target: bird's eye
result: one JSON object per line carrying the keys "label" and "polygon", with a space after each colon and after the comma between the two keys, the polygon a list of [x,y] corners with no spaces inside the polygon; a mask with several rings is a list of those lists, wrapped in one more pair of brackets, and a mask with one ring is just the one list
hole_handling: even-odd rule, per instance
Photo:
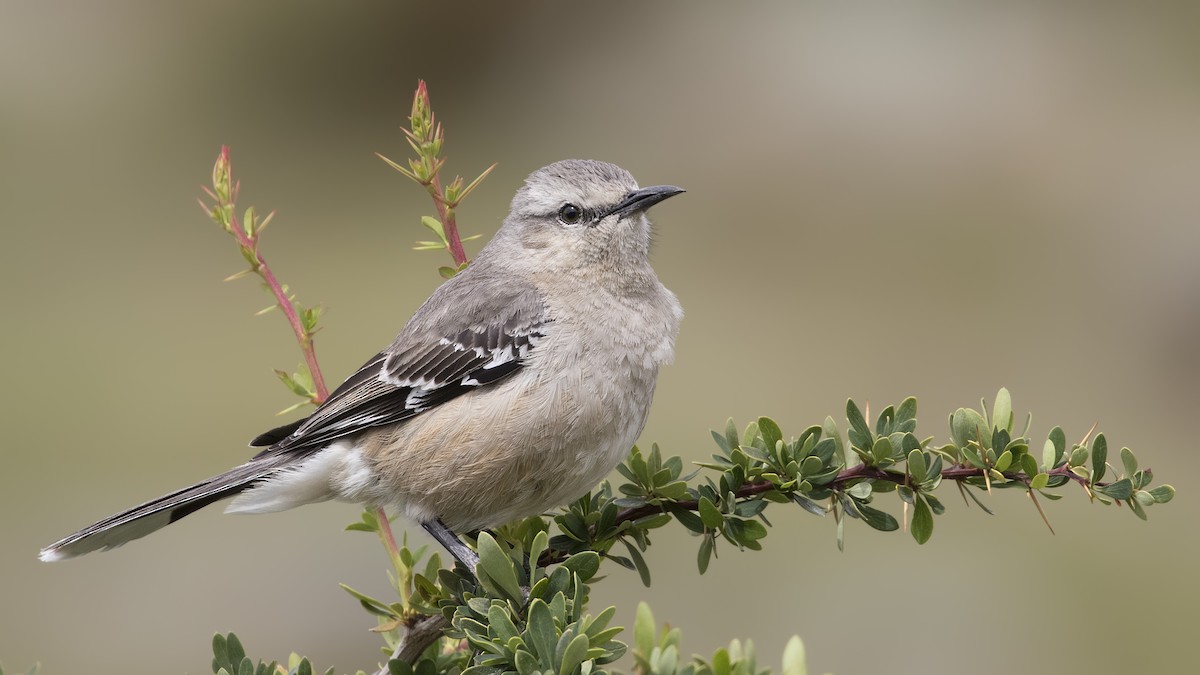
{"label": "bird's eye", "polygon": [[570,225],[577,224],[583,219],[584,212],[581,208],[574,204],[566,203],[558,210],[558,219],[564,224]]}

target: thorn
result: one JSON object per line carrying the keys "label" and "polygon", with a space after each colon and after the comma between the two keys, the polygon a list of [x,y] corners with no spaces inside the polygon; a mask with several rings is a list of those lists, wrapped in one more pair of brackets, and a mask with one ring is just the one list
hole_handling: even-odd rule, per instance
{"label": "thorn", "polygon": [[1038,511],[1043,521],[1053,536],[1055,532],[1049,521],[1036,496],[1033,489],[1028,489],[1026,494],[1030,497]]}
{"label": "thorn", "polygon": [[1095,503],[1096,497],[1094,491],[1085,483],[1079,483],[1082,488],[1083,488],[1089,499],[1089,503]]}
{"label": "thorn", "polygon": [[968,500],[967,495],[962,483],[959,481],[955,481],[956,486],[958,489],[966,507],[969,508],[970,504]]}
{"label": "thorn", "polygon": [[1098,421],[1093,423],[1093,424],[1089,430],[1085,435],[1078,445],[1082,447],[1086,447],[1088,440],[1097,427]]}
{"label": "thorn", "polygon": [[276,215],[276,211],[272,209],[259,223],[255,235],[255,237],[265,229],[274,217]]}

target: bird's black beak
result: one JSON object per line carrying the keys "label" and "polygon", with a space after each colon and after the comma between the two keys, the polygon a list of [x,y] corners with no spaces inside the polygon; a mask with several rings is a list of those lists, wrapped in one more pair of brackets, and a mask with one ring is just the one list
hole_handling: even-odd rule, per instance
{"label": "bird's black beak", "polygon": [[660,185],[642,188],[628,193],[623,200],[601,216],[601,218],[611,215],[623,216],[631,213],[643,211],[668,198],[686,192],[682,188],[669,185]]}

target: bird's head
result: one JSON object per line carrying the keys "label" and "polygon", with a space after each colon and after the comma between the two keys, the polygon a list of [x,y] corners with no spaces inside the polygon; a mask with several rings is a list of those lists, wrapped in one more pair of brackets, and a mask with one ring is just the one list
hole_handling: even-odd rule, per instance
{"label": "bird's head", "polygon": [[592,267],[607,268],[615,271],[634,270],[646,264],[650,245],[650,226],[644,212],[653,205],[685,190],[668,185],[640,188],[629,172],[613,164],[592,160],[562,160],[533,172],[514,196],[510,213],[501,231],[505,238],[521,246],[524,261],[547,271],[568,273]]}

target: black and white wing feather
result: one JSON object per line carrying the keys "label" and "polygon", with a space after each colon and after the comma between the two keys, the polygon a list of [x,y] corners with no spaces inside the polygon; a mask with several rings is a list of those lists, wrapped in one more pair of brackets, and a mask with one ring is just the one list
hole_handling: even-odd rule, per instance
{"label": "black and white wing feather", "polygon": [[352,375],[307,419],[266,432],[250,443],[255,446],[270,446],[258,456],[283,452],[315,450],[339,438],[370,428],[402,422],[468,392],[496,384],[520,370],[551,325],[539,295],[532,287],[506,288],[477,277],[469,286],[461,282],[461,275],[444,284],[415,315],[389,348],[379,353]]}

